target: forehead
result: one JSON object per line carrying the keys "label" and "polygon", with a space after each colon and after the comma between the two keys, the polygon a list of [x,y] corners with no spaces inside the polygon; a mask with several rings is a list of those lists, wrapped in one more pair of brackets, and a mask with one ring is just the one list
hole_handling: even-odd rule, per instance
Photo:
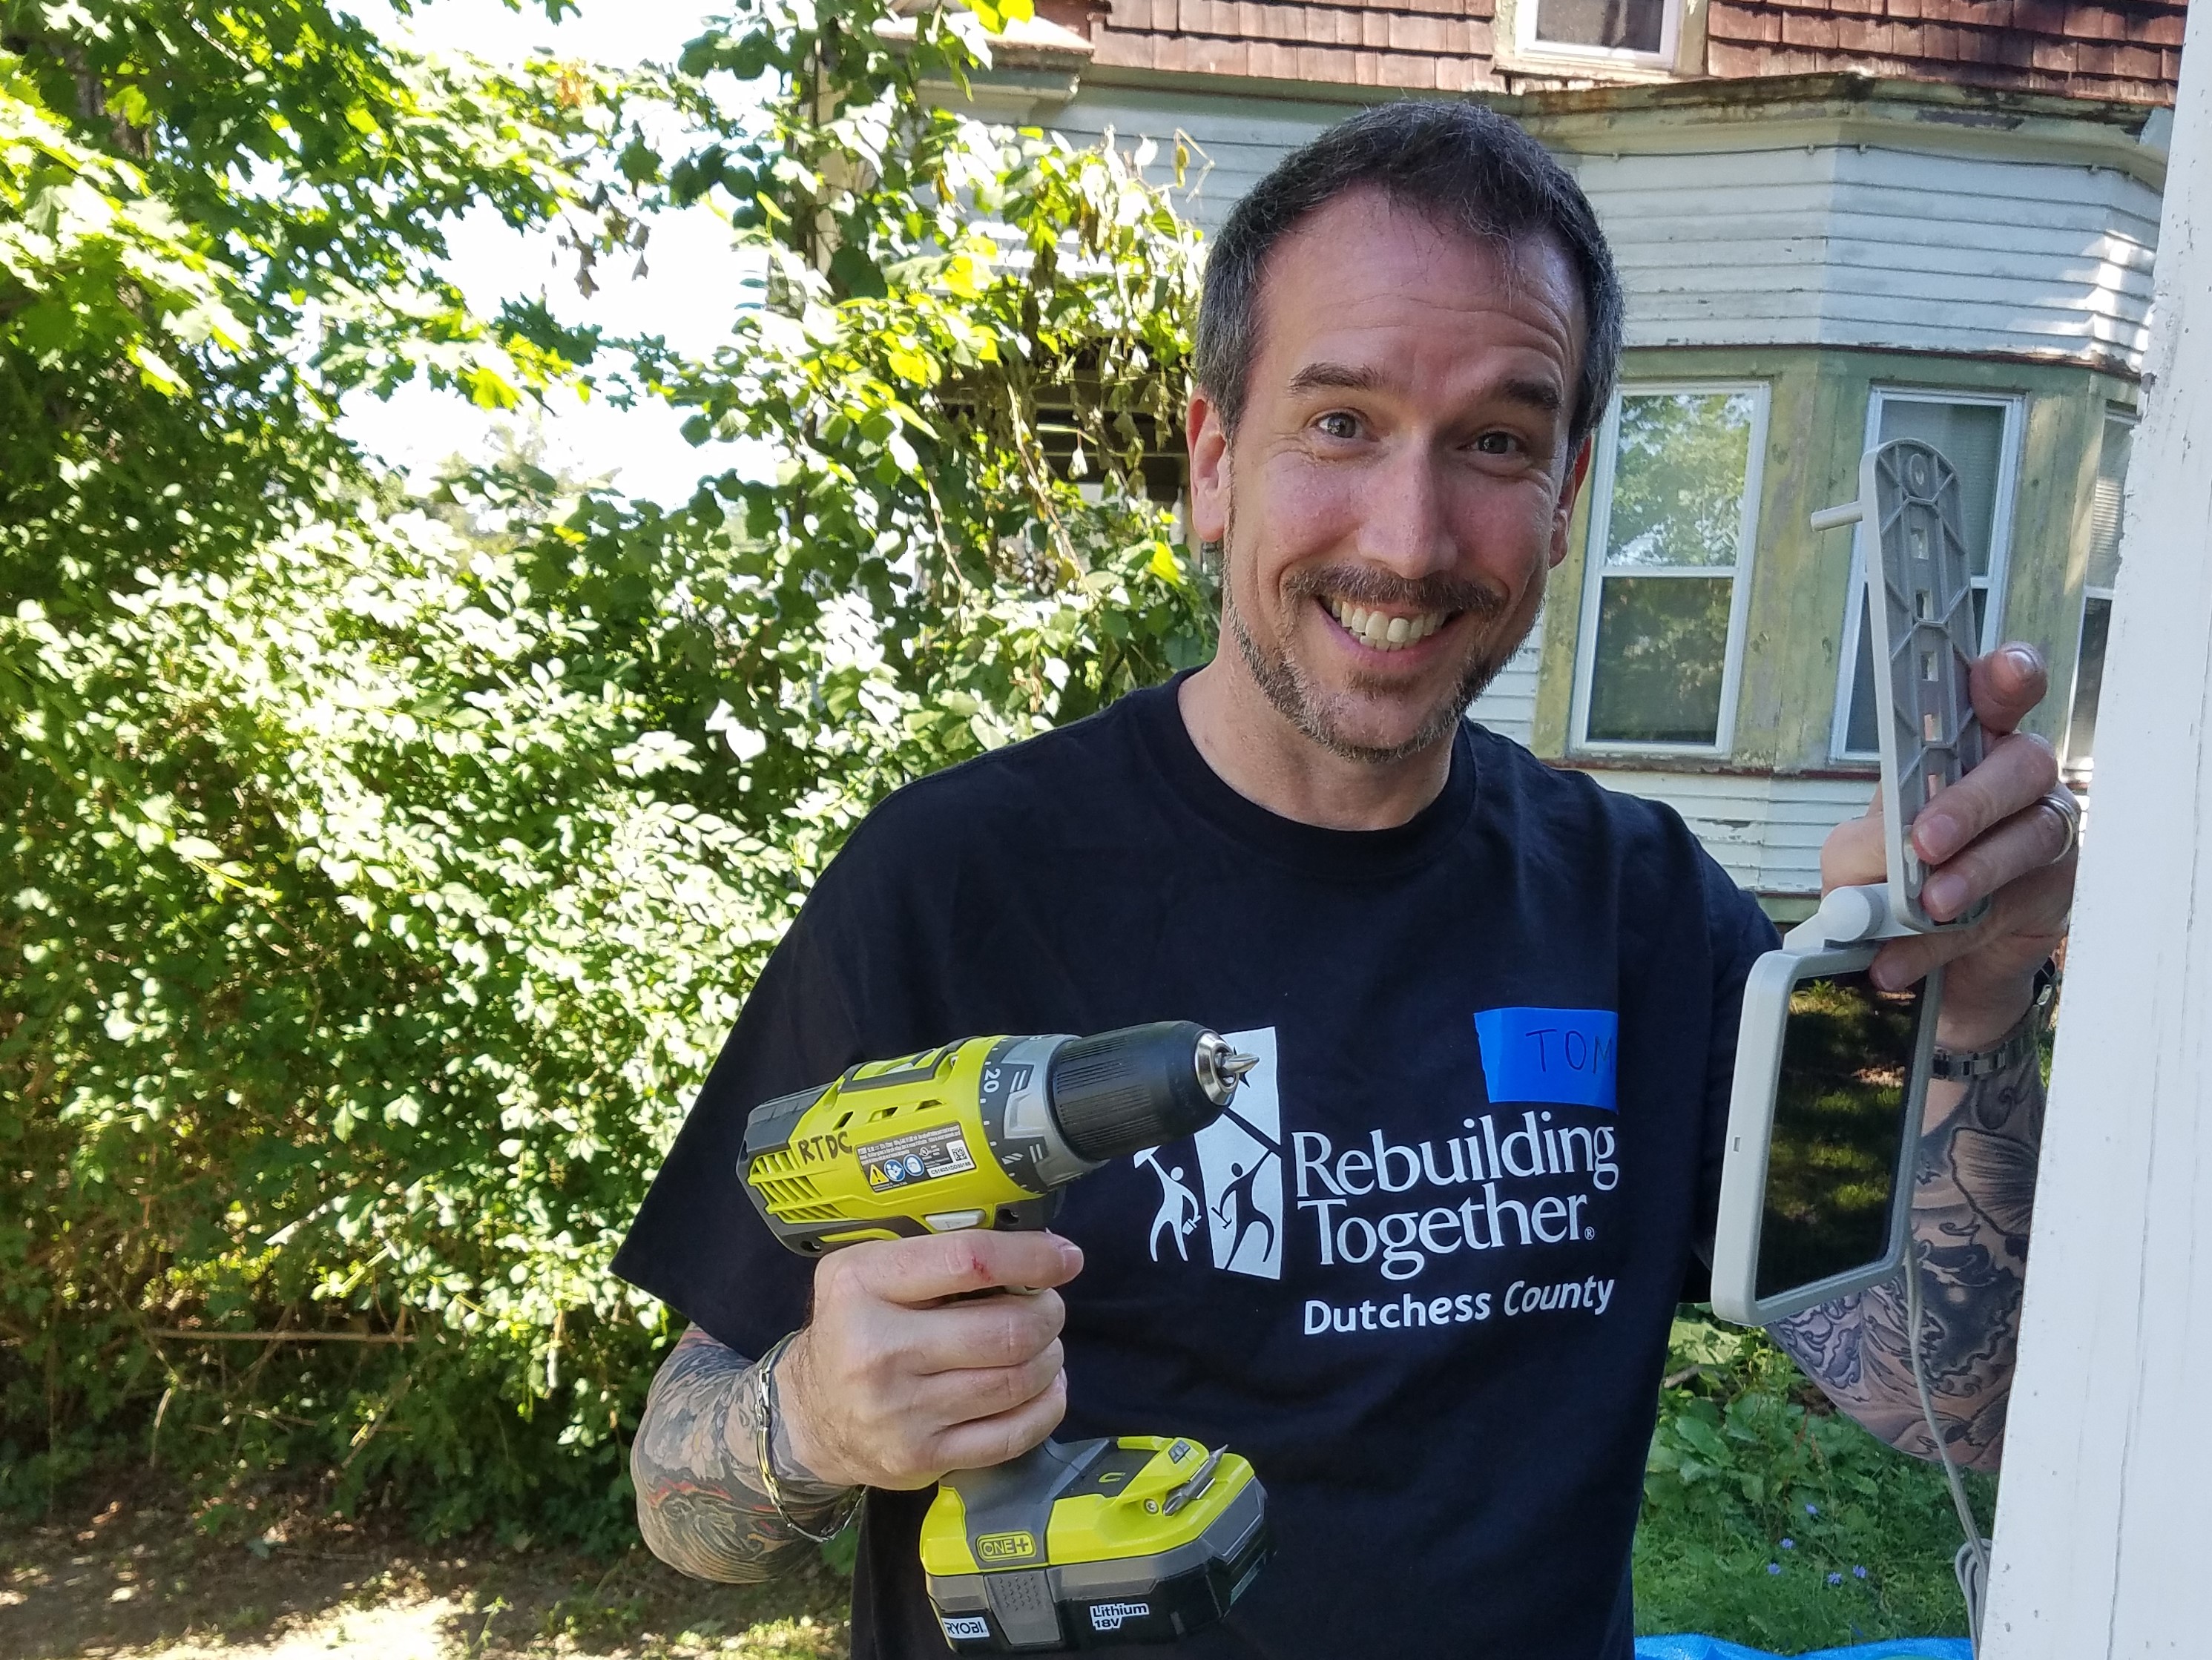
{"label": "forehead", "polygon": [[1586,330],[1581,291],[1571,258],[1556,238],[1542,232],[1499,244],[1476,238],[1374,190],[1357,190],[1334,198],[1294,226],[1268,253],[1258,289],[1255,362],[1286,374],[1309,356],[1365,344],[1372,350],[1390,336],[1417,344],[1426,358],[1478,356],[1500,345],[1555,356],[1567,377],[1578,374]]}

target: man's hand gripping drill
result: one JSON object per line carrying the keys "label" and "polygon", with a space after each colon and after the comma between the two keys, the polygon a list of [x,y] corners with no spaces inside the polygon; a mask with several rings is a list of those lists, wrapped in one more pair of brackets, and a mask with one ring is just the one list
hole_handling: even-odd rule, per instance
{"label": "man's hand gripping drill", "polygon": [[1064,1184],[1109,1161],[1205,1128],[1224,1112],[1255,1061],[1193,1023],[1158,1023],[1091,1037],[983,1037],[850,1070],[833,1084],[763,1104],[749,1118],[742,1173],[756,1207],[788,1247],[819,1257],[811,1322],[781,1350],[774,1376],[780,1428],[795,1462],[824,1484],[912,1490],[943,1481],[922,1530],[926,1583],[949,1642],[963,1653],[1031,1651],[1176,1638],[1219,1620],[1265,1560],[1264,1494],[1243,1458],[1180,1437],[1130,1435],[1062,1444],[1046,1439],[1066,1410],[1060,1287],[1080,1271],[1079,1248],[1044,1230]]}
{"label": "man's hand gripping drill", "polygon": [[[1073,1243],[1048,1231],[970,1231],[864,1243],[825,1255],[816,1269],[811,1319],[780,1358],[776,1381],[784,1429],[795,1462],[823,1483],[904,1490],[928,1487],[948,1472],[999,1465],[1040,1444],[1059,1424],[1066,1406],[1060,1333],[1066,1310],[1056,1289],[1079,1272],[1083,1255]],[[978,1295],[1034,1287],[1031,1296]]]}

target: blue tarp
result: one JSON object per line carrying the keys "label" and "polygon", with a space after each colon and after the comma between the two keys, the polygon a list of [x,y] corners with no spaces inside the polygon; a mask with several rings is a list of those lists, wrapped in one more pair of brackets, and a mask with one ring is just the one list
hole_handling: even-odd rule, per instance
{"label": "blue tarp", "polygon": [[[1819,1651],[1799,1657],[1799,1660],[1972,1660],[1971,1645],[1966,1639],[1930,1638],[1887,1641]],[[1756,1650],[1706,1636],[1680,1635],[1639,1638],[1635,1645],[1636,1660],[1778,1660],[1770,1651]]]}

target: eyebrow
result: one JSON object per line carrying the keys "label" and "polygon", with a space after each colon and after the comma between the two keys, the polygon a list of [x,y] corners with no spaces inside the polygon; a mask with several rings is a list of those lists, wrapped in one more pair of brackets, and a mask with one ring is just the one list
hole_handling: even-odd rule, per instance
{"label": "eyebrow", "polygon": [[[1376,369],[1321,361],[1304,366],[1291,377],[1287,390],[1295,392],[1322,388],[1375,392],[1382,386],[1384,378]],[[1507,380],[1496,388],[1496,395],[1509,402],[1522,404],[1547,414],[1557,414],[1564,406],[1564,394],[1559,385],[1550,380],[1516,377]]]}
{"label": "eyebrow", "polygon": [[1499,394],[1508,401],[1524,404],[1549,414],[1557,414],[1564,405],[1562,391],[1556,382],[1547,380],[1514,378],[1507,380],[1498,389]]}
{"label": "eyebrow", "polygon": [[1293,392],[1318,388],[1330,388],[1370,392],[1381,386],[1382,376],[1374,369],[1322,362],[1306,365],[1292,374],[1287,388]]}

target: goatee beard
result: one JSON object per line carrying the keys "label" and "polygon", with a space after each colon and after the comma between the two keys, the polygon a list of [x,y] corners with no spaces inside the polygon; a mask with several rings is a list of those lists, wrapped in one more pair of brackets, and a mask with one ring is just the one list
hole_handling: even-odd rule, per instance
{"label": "goatee beard", "polygon": [[[1327,705],[1327,698],[1302,666],[1280,648],[1271,654],[1257,642],[1237,605],[1230,570],[1235,547],[1233,498],[1228,508],[1223,540],[1224,623],[1252,678],[1274,708],[1301,733],[1337,757],[1378,767],[1390,765],[1429,749],[1451,734],[1468,708],[1492,681],[1526,638],[1541,600],[1544,584],[1538,580],[1512,615],[1494,594],[1472,583],[1442,575],[1409,581],[1362,566],[1322,568],[1300,573],[1285,583],[1281,592],[1288,602],[1327,592],[1372,605],[1390,605],[1411,611],[1474,612],[1481,634],[1454,690],[1426,712],[1413,735],[1398,744],[1381,746],[1359,744],[1343,733]],[[1351,687],[1355,693],[1363,689],[1356,676]]]}

